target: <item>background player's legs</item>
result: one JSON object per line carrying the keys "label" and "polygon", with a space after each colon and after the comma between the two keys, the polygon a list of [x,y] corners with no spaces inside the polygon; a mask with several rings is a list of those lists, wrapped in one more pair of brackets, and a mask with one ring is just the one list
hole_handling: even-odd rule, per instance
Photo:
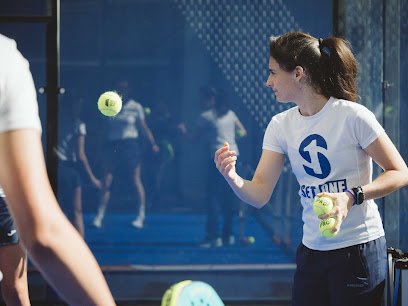
{"label": "background player's legs", "polygon": [[[221,207],[223,218],[223,222],[222,239],[224,245],[231,245],[235,244],[235,237],[233,229],[234,221],[234,217],[238,216],[239,202],[237,197],[223,177],[218,173],[216,167],[212,167],[216,171],[214,175],[217,179],[215,188],[218,196],[219,204]],[[239,161],[236,165],[237,170],[241,173],[243,166]]]}
{"label": "background player's legs", "polygon": [[[254,216],[258,213],[258,209],[254,208],[255,207],[249,205],[241,200],[237,199],[238,211],[238,221],[239,239],[240,243],[246,245],[255,243],[255,238],[252,236],[247,236],[246,229],[247,222],[249,217]],[[242,171],[242,177],[246,179],[251,179],[254,173],[254,169],[248,161],[244,163],[237,163],[238,167],[241,167]],[[268,226],[270,223],[268,219]]]}
{"label": "background player's legs", "polygon": [[223,226],[222,237],[224,245],[231,245],[235,243],[235,237],[233,233],[233,223],[234,215],[238,209],[234,206],[238,204],[237,203],[235,195],[230,188],[228,190],[228,186],[224,186],[225,190],[220,203],[222,211],[223,219]]}
{"label": "background player's legs", "polygon": [[3,274],[3,279],[1,282],[1,288],[4,301],[8,305],[30,305],[27,281],[27,257],[25,252],[18,243],[15,245],[11,245],[0,247],[0,269]]}
{"label": "background player's legs", "polygon": [[221,217],[219,213],[222,199],[220,199],[219,188],[217,188],[219,182],[224,183],[220,178],[223,179],[216,168],[215,169],[213,160],[208,160],[208,170],[206,184],[206,198],[207,202],[205,204],[206,216],[205,235],[204,240],[200,242],[199,246],[204,248],[213,247],[213,246],[218,247],[222,246],[222,240],[221,236],[219,232],[220,219]]}
{"label": "background player's legs", "polygon": [[74,189],[73,198],[73,206],[74,212],[73,223],[75,227],[83,238],[85,234],[85,232],[82,208],[82,188],[79,186]]}
{"label": "background player's legs", "polygon": [[146,200],[145,191],[142,180],[141,175],[141,163],[138,163],[135,168],[134,171],[133,176],[134,182],[138,197],[139,206],[139,210],[138,214],[136,218],[132,223],[132,225],[138,228],[142,228],[144,226],[145,212]]}
{"label": "background player's legs", "polygon": [[110,199],[110,195],[111,193],[110,189],[112,184],[113,178],[113,173],[109,172],[105,174],[104,178],[103,187],[98,208],[97,213],[93,221],[93,225],[98,228],[102,226],[103,219],[105,215],[106,209]]}
{"label": "background player's legs", "polygon": [[84,225],[82,207],[82,182],[80,169],[76,163],[72,162],[60,161],[59,178],[60,185],[59,192],[59,198],[61,205],[61,207],[68,218],[83,238],[84,236]]}
{"label": "background player's legs", "polygon": [[202,245],[203,247],[210,246],[212,242],[217,246],[221,246],[220,240],[216,242],[216,238],[220,238],[218,233],[219,227],[219,218],[220,220],[219,211],[219,203],[216,194],[212,194],[208,197],[208,201],[206,204],[206,232],[205,240]]}

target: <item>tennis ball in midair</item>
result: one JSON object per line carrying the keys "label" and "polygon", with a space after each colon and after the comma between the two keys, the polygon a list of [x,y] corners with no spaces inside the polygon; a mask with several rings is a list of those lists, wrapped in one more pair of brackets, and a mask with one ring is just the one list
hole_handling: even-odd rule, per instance
{"label": "tennis ball in midair", "polygon": [[315,198],[313,202],[313,209],[315,213],[319,216],[323,214],[325,214],[333,209],[334,206],[333,201],[331,198],[324,196],[320,197],[315,197]]}
{"label": "tennis ball in midair", "polygon": [[98,100],[98,108],[103,115],[108,116],[110,117],[115,116],[119,113],[122,107],[122,100],[120,96],[115,92],[113,91],[108,91],[101,94]]}
{"label": "tennis ball in midair", "polygon": [[336,219],[332,217],[330,217],[330,218],[322,220],[319,225],[320,233],[321,231],[322,236],[327,237],[333,237],[337,235],[337,232],[333,233],[332,230],[335,225],[336,221]]}

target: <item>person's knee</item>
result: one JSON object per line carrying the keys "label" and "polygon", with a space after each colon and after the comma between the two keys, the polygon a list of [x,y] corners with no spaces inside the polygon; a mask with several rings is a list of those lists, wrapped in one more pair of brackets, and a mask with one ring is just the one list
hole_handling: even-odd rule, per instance
{"label": "person's knee", "polygon": [[113,174],[111,173],[106,173],[104,177],[103,183],[103,187],[106,189],[109,189],[113,181]]}

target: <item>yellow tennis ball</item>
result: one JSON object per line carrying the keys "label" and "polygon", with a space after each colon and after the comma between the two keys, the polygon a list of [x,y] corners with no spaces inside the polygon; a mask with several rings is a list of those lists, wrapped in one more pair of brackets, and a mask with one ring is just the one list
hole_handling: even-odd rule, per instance
{"label": "yellow tennis ball", "polygon": [[151,115],[152,110],[151,112],[151,108],[148,107],[144,107],[144,111],[146,115]]}
{"label": "yellow tennis ball", "polygon": [[248,240],[249,244],[254,244],[256,241],[255,237],[251,236],[248,236]]}
{"label": "yellow tennis ball", "polygon": [[255,243],[256,241],[255,237],[253,236],[247,236],[243,237],[240,239],[242,244],[246,245],[250,245]]}
{"label": "yellow tennis ball", "polygon": [[121,98],[116,92],[112,91],[108,91],[101,94],[98,100],[98,108],[101,113],[106,116],[113,117],[111,116],[115,116],[121,111],[122,105],[122,100]]}
{"label": "yellow tennis ball", "polygon": [[244,131],[240,129],[236,129],[235,134],[236,138],[241,138],[245,136],[245,132]]}
{"label": "yellow tennis ball", "polygon": [[319,229],[321,233],[324,237],[333,237],[337,235],[337,232],[333,233],[332,230],[336,222],[336,219],[332,217],[330,217],[330,218],[322,220],[319,225]]}
{"label": "yellow tennis ball", "polygon": [[315,213],[319,216],[323,214],[325,214],[333,209],[334,205],[332,199],[328,197],[323,196],[321,197],[315,197],[314,201],[313,202],[313,209]]}

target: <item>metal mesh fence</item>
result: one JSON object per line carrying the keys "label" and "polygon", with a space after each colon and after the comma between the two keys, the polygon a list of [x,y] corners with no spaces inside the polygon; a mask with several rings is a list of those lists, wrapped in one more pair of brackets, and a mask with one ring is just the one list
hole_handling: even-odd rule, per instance
{"label": "metal mesh fence", "polygon": [[202,0],[198,1],[188,0],[174,0],[185,17],[187,22],[191,26],[231,85],[261,129],[265,128],[273,115],[282,111],[288,107],[275,101],[270,91],[264,86],[268,75],[268,59],[269,53],[268,46],[269,34],[278,35],[288,31],[301,30],[299,26],[282,0],[263,0],[259,1],[243,0],[232,1],[224,0]]}

